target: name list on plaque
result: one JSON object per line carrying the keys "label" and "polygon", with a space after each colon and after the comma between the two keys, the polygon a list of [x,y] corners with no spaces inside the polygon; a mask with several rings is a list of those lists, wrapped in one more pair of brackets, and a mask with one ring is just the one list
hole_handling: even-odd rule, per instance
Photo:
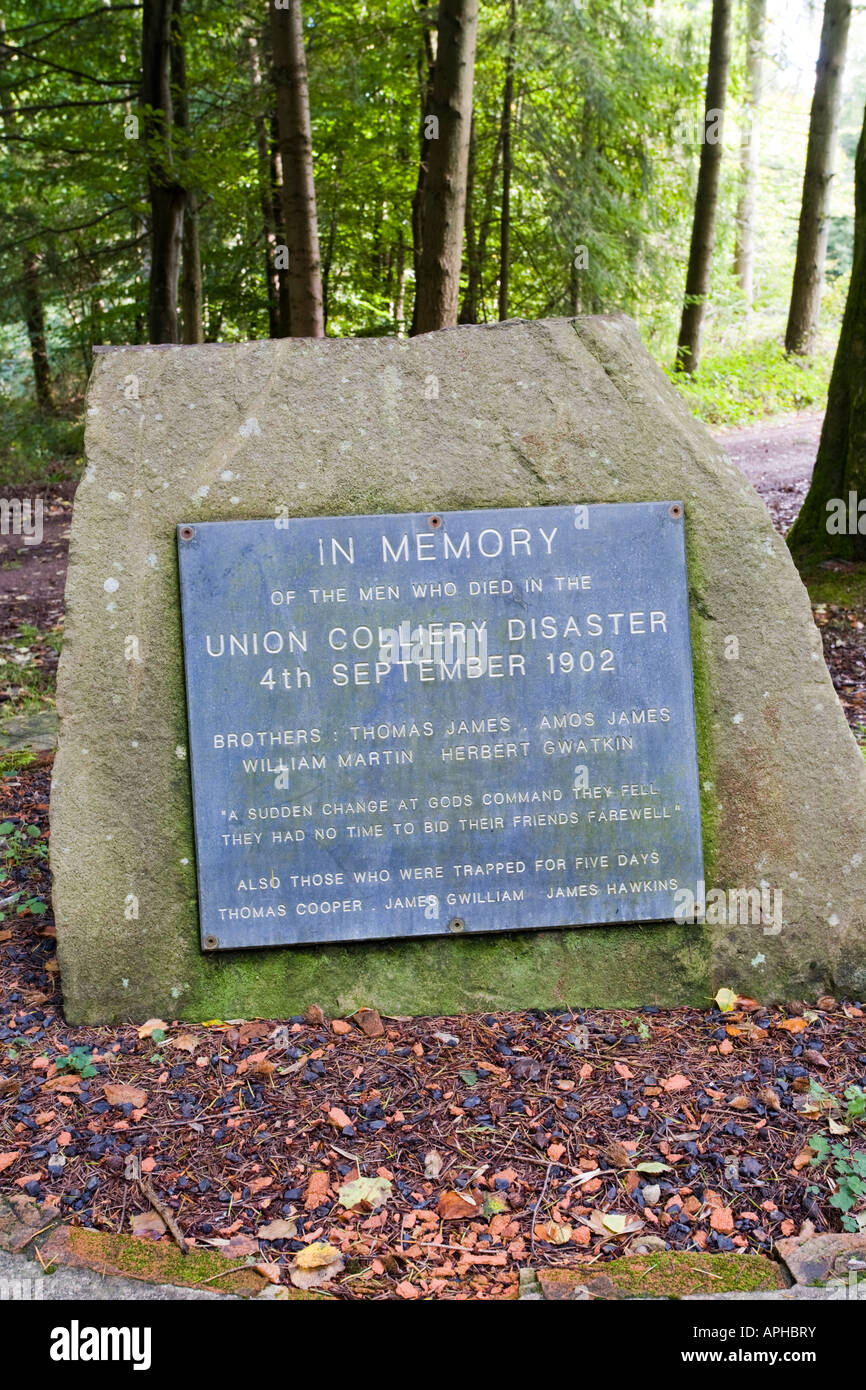
{"label": "name list on plaque", "polygon": [[672,919],[677,889],[697,890],[703,874],[683,512],[682,503],[666,502],[202,523],[178,526],[184,652],[202,946],[208,950]]}

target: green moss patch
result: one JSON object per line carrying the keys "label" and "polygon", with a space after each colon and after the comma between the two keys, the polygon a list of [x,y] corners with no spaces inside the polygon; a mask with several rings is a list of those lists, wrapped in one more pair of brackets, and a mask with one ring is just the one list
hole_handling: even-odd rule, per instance
{"label": "green moss patch", "polygon": [[[184,1256],[177,1247],[165,1241],[151,1241],[123,1235],[113,1235],[82,1228],[67,1228],[41,1252],[47,1262],[89,1267],[99,1273],[137,1279],[156,1284],[169,1284],[248,1296],[257,1295],[269,1282],[251,1266],[238,1269],[236,1263],[219,1254],[195,1249]],[[286,1292],[291,1299],[319,1298],[320,1294],[288,1288]],[[71,1259],[64,1258],[68,1251]]]}
{"label": "green moss patch", "polygon": [[813,604],[824,603],[838,605],[845,607],[866,607],[866,564],[850,564],[841,569],[832,569],[820,566],[803,570],[801,577]]}
{"label": "green moss patch", "polygon": [[620,1293],[647,1296],[679,1298],[688,1294],[762,1291],[786,1288],[787,1284],[780,1266],[763,1255],[748,1253],[743,1254],[660,1252],[646,1255],[622,1257],[596,1267],[596,1274],[610,1279]]}

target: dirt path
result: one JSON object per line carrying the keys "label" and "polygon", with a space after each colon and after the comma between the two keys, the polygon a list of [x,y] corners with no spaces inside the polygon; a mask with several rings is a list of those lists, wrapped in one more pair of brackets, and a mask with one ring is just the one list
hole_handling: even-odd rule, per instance
{"label": "dirt path", "polygon": [[805,497],[817,453],[823,417],[821,413],[805,412],[796,416],[739,429],[715,431],[714,437],[755,487],[770,511],[777,528],[784,534],[789,530]]}

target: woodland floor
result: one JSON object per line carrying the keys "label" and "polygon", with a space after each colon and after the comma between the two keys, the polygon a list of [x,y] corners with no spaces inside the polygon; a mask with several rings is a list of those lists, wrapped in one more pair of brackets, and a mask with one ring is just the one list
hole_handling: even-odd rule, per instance
{"label": "woodland floor", "polygon": [[[254,1256],[285,1282],[288,1262],[312,1242],[327,1242],[345,1263],[327,1288],[341,1298],[499,1297],[515,1285],[521,1264],[596,1266],[653,1237],[656,1249],[771,1252],[775,1241],[810,1221],[817,1231],[842,1229],[830,1167],[811,1163],[810,1137],[848,1119],[844,1091],[866,1085],[866,1033],[859,1001],[767,1009],[740,999],[732,1010],[536,1011],[445,1018],[327,1020],[315,1007],[289,1021],[70,1028],[63,1021],[51,915],[7,910],[0,927],[0,1191],[53,1199],[80,1226],[171,1239],[143,1188],[125,1176],[130,1157],[138,1157],[146,1186],[186,1239],[240,1263]],[[56,653],[44,636],[60,631],[69,493],[49,498],[45,546],[0,549],[0,652],[25,674],[5,686],[5,710],[23,710],[50,697]],[[50,754],[0,775],[0,817],[23,830],[0,872],[0,902],[15,892],[49,902],[47,859]],[[785,531],[800,504],[818,438],[814,420],[729,434],[724,440]],[[862,609],[846,600],[816,606],[832,676],[855,730],[866,726],[866,653]],[[842,1148],[858,1141],[860,1120],[842,1135]],[[357,1177],[381,1182],[344,1191]]]}

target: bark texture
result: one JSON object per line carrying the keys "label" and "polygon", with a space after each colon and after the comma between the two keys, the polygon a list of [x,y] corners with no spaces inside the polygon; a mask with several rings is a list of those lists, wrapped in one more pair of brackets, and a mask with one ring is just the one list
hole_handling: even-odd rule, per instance
{"label": "bark texture", "polygon": [[830,193],[838,131],[843,74],[852,6],[851,0],[825,0],[822,30],[812,106],[794,274],[785,343],[787,352],[808,356],[812,353],[817,332],[829,227]]}

